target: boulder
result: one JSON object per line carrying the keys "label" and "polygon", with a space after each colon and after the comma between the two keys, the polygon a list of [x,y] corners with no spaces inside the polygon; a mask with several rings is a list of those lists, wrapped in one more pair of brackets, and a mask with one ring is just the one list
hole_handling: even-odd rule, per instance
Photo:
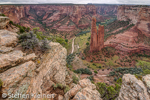
{"label": "boulder", "polygon": [[125,74],[122,79],[122,85],[120,90],[119,95],[116,100],[150,100],[150,96],[147,91],[147,89],[142,81],[137,79],[134,75],[129,74]]}
{"label": "boulder", "polygon": [[66,100],[70,100],[70,98],[73,98],[73,100],[103,100],[100,98],[101,96],[97,90],[96,91],[96,86],[94,84],[93,85],[89,79],[82,79],[84,80],[80,80],[78,84],[76,85],[66,93],[64,97],[65,99]]}
{"label": "boulder", "polygon": [[95,89],[96,90],[91,90],[91,89],[87,87],[81,90],[81,91],[77,93],[73,99],[74,100],[103,100],[99,97],[101,96],[97,90]]}
{"label": "boulder", "polygon": [[9,18],[4,16],[0,16],[0,29],[4,29],[9,22]]}
{"label": "boulder", "polygon": [[0,30],[0,46],[15,46],[17,43],[18,39],[17,38],[18,34],[5,30]]}

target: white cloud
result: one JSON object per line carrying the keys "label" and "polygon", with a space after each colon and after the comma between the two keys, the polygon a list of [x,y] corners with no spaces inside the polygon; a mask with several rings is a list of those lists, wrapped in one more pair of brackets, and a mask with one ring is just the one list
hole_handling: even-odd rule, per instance
{"label": "white cloud", "polygon": [[0,4],[21,4],[19,3],[24,4],[28,4],[33,3],[31,4],[46,3],[68,3],[83,4],[92,3],[105,4],[103,3],[108,4],[143,4],[150,5],[150,0],[6,0],[8,1],[4,0],[0,0]]}

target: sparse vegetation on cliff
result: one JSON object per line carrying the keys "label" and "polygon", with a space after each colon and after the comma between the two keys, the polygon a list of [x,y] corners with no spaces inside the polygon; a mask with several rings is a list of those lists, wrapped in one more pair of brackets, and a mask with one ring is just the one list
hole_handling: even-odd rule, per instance
{"label": "sparse vegetation on cliff", "polygon": [[117,79],[122,78],[123,75],[126,74],[134,74],[135,75],[140,74],[144,71],[140,68],[135,68],[137,67],[133,68],[123,68],[119,67],[119,68],[114,69],[114,71],[111,71],[109,74],[109,76],[113,76],[114,77],[114,81],[117,81]]}
{"label": "sparse vegetation on cliff", "polygon": [[0,14],[0,16],[5,16],[3,17],[7,16],[4,14]]}
{"label": "sparse vegetation on cliff", "polygon": [[3,83],[1,79],[0,80],[0,90],[1,90]]}
{"label": "sparse vegetation on cliff", "polygon": [[21,33],[25,32],[29,32],[30,30],[30,28],[29,27],[25,27],[18,24],[13,23],[13,21],[9,21],[9,24],[11,24],[19,28],[19,32]]}
{"label": "sparse vegetation on cliff", "polygon": [[117,79],[118,84],[117,82],[115,85],[116,86],[109,86],[104,83],[98,82],[97,84],[96,82],[96,87],[100,94],[101,94],[101,98],[104,100],[115,100],[115,99],[119,94],[120,89],[121,87],[122,81],[120,81],[122,79],[119,79],[119,82]]}
{"label": "sparse vegetation on cliff", "polygon": [[92,75],[92,73],[89,69],[85,68],[86,69],[81,68],[76,70],[73,72],[80,74],[87,74]]}
{"label": "sparse vegetation on cliff", "polygon": [[33,50],[38,49],[42,51],[43,52],[47,51],[50,47],[48,44],[48,41],[46,39],[41,41],[41,44],[40,41],[37,37],[37,35],[32,32],[34,31],[29,31],[31,32],[21,34],[18,38],[19,39],[19,43],[21,43],[22,48],[25,50],[31,50],[35,51]]}

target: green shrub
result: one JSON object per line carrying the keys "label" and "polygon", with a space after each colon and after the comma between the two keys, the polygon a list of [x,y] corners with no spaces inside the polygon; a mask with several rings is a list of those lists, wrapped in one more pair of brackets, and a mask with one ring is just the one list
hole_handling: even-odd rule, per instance
{"label": "green shrub", "polygon": [[115,84],[115,86],[108,86],[104,83],[98,82],[96,85],[96,87],[98,91],[101,95],[101,98],[104,100],[115,100],[116,97],[118,97],[121,86],[121,84]]}
{"label": "green shrub", "polygon": [[[143,72],[142,68],[136,68],[138,67],[130,68],[123,68],[119,67],[119,68],[114,69],[114,71],[111,71],[109,74],[109,76],[115,76],[119,78],[123,78],[121,77],[125,74],[139,74]],[[117,81],[115,77],[114,81]]]}
{"label": "green shrub", "polygon": [[75,56],[75,54],[69,54],[66,59],[67,64],[70,65],[72,64],[70,63],[72,63]]}
{"label": "green shrub", "polygon": [[0,89],[2,87],[3,83],[1,79],[0,80]]}
{"label": "green shrub", "polygon": [[65,42],[68,42],[68,39],[65,39]]}
{"label": "green shrub", "polygon": [[120,78],[116,81],[118,84],[122,84],[122,78]]}
{"label": "green shrub", "polygon": [[58,37],[56,37],[56,42],[60,43],[62,46],[67,47],[68,45],[68,44],[65,40],[65,39]]}
{"label": "green shrub", "polygon": [[80,74],[78,73],[83,74],[87,74],[92,75],[92,73],[89,69],[85,68],[86,69],[81,68],[76,70],[73,72]]}
{"label": "green shrub", "polygon": [[18,38],[19,39],[19,43],[21,43],[22,48],[25,50],[35,50],[36,47],[36,49],[40,49],[40,51],[44,53],[46,51],[51,48],[50,47],[48,44],[48,40],[45,39],[41,41],[41,45],[39,40],[36,35],[36,34],[33,33],[33,31],[29,31],[31,32],[21,34]]}
{"label": "green shrub", "polygon": [[82,57],[82,60],[85,60],[85,57]]}
{"label": "green shrub", "polygon": [[64,90],[64,93],[67,93],[70,89],[70,88],[67,84]]}
{"label": "green shrub", "polygon": [[95,69],[94,73],[97,74],[98,73]]}
{"label": "green shrub", "polygon": [[86,45],[89,45],[89,42],[87,42]]}
{"label": "green shrub", "polygon": [[65,87],[60,83],[55,84],[58,86],[56,87],[63,89]]}
{"label": "green shrub", "polygon": [[2,14],[0,15],[5,17],[7,15],[4,14]]}
{"label": "green shrub", "polygon": [[32,33],[34,32],[30,32],[28,33],[24,33],[20,35],[18,39],[19,39],[19,43],[21,43],[22,47],[24,50],[29,49],[34,50],[34,48],[39,47],[39,40],[37,39],[35,34]]}
{"label": "green shrub", "polygon": [[100,68],[101,68],[101,66],[97,67]]}
{"label": "green shrub", "polygon": [[22,28],[20,28],[20,33],[22,33],[26,31]]}
{"label": "green shrub", "polygon": [[86,77],[91,81],[95,81],[94,80],[93,76],[88,76],[90,77]]}
{"label": "green shrub", "polygon": [[73,83],[77,84],[79,80],[77,76],[76,78],[76,75],[74,75],[72,76],[73,82]]}
{"label": "green shrub", "polygon": [[43,42],[42,43],[40,47],[41,51],[44,52],[48,50],[49,48],[50,50],[50,47],[48,43],[48,41],[49,40],[45,39],[41,41]]}
{"label": "green shrub", "polygon": [[9,24],[13,24],[13,21],[9,21]]}
{"label": "green shrub", "polygon": [[85,34],[91,31],[82,31],[75,36],[77,36]]}
{"label": "green shrub", "polygon": [[27,26],[26,31],[29,32],[30,30],[29,26],[28,28]]}

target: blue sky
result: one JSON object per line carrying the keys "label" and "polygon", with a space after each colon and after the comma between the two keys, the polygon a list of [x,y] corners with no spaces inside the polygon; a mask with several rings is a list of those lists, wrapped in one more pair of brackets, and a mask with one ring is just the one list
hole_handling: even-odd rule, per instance
{"label": "blue sky", "polygon": [[92,3],[105,4],[138,4],[143,5],[141,4],[146,5],[150,5],[150,0],[0,0],[0,4],[29,4],[33,3],[31,4],[47,3],[67,3],[82,4]]}

